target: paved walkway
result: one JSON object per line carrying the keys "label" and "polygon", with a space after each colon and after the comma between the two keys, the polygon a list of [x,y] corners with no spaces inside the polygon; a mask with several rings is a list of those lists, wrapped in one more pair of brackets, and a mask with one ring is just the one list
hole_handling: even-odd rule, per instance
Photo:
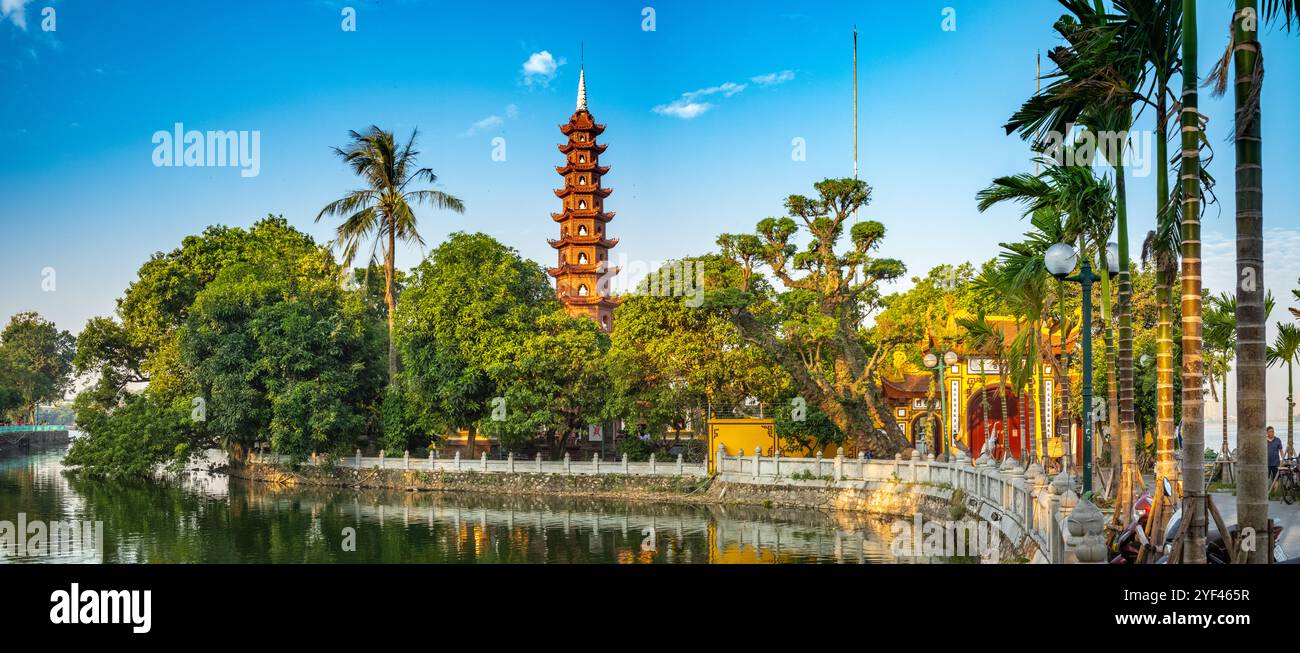
{"label": "paved walkway", "polygon": [[[1280,501],[1269,501],[1269,516],[1282,526],[1283,530],[1280,537],[1280,542],[1287,555],[1292,558],[1300,557],[1300,502],[1288,505]],[[1236,495],[1229,492],[1212,492],[1214,503],[1229,526],[1236,523]]]}

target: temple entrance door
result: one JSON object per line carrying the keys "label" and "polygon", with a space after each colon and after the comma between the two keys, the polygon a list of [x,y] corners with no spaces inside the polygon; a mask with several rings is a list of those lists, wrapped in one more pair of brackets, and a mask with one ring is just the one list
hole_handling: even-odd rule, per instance
{"label": "temple entrance door", "polygon": [[[997,385],[989,385],[972,395],[967,403],[968,429],[972,458],[978,458],[988,437],[997,434],[998,442],[993,453],[994,457],[1000,459],[1006,455],[1009,444],[1011,456],[1023,461],[1027,434],[1033,434],[1033,419],[1031,407],[1022,421],[1021,403],[1017,394],[1008,385],[1006,392],[1007,416],[1002,414],[1002,402]],[[987,399],[987,423],[985,422],[986,408],[984,403]]]}
{"label": "temple entrance door", "polygon": [[942,416],[936,412],[917,415],[908,427],[911,434],[910,440],[913,446],[917,447],[917,439],[923,431],[928,434],[925,453],[934,454],[937,459],[942,453],[942,442],[941,438],[943,433]]}

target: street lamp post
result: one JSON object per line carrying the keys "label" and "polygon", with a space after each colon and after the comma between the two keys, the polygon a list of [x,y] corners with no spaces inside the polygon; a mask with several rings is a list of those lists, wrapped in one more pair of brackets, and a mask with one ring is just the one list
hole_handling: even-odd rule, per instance
{"label": "street lamp post", "polygon": [[943,452],[946,461],[949,457],[950,451],[950,441],[951,427],[949,421],[945,374],[947,367],[956,364],[958,357],[956,353],[950,350],[943,355],[942,365],[937,355],[932,352],[925,354],[924,363],[927,368],[937,371],[939,380],[940,398],[941,398],[943,419],[941,423]]}
{"label": "street lamp post", "polygon": [[1083,455],[1083,490],[1085,495],[1092,491],[1092,396],[1093,374],[1092,347],[1092,284],[1102,279],[1092,271],[1088,256],[1083,256],[1078,275],[1068,276],[1074,269],[1079,258],[1073,247],[1064,243],[1058,243],[1047,250],[1044,257],[1047,270],[1060,280],[1080,283],[1082,290],[1082,373]]}

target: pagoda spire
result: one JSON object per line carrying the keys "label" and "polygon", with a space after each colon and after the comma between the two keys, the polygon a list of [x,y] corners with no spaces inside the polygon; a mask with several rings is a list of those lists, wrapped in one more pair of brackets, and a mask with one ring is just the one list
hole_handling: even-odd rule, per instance
{"label": "pagoda spire", "polygon": [[581,111],[587,111],[587,94],[585,80],[585,70],[580,68],[580,73],[578,89],[576,110]]}

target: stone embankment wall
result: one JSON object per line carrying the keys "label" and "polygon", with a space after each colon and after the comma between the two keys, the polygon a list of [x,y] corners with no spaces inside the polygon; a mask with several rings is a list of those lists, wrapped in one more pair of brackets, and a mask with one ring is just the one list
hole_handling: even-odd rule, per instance
{"label": "stone embankment wall", "polygon": [[0,447],[12,446],[58,444],[68,443],[69,439],[69,431],[65,429],[52,429],[45,428],[33,430],[14,430],[6,429],[0,432]]}

